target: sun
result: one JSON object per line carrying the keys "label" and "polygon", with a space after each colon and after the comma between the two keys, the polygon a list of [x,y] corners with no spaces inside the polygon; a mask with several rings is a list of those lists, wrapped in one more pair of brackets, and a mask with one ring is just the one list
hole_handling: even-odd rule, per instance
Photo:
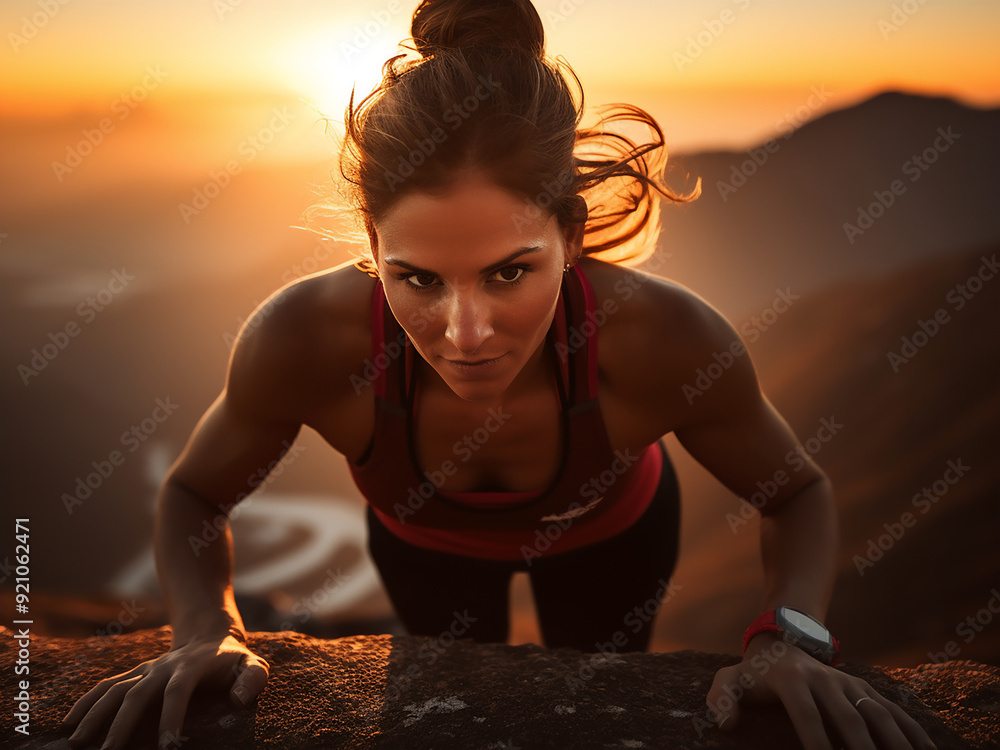
{"label": "sun", "polygon": [[354,91],[356,103],[368,95],[381,81],[381,69],[386,60],[400,53],[399,41],[407,35],[405,29],[396,29],[390,26],[379,27],[373,23],[360,22],[356,25],[345,23],[316,32],[305,38],[299,38],[282,51],[275,62],[286,85],[295,91],[322,115],[335,123],[342,123],[344,112]]}

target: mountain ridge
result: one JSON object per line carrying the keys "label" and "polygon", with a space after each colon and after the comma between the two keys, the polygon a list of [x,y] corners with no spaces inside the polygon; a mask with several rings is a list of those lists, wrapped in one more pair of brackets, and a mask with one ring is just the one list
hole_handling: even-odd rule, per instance
{"label": "mountain ridge", "polygon": [[[807,292],[848,276],[877,274],[926,257],[1000,239],[1000,212],[995,211],[996,175],[1000,173],[1000,145],[992,134],[1000,130],[1000,109],[974,109],[950,99],[886,92],[847,109],[826,113],[786,136],[742,152],[719,151],[672,157],[672,171],[702,177],[703,195],[689,205],[663,207],[660,249],[671,253],[667,275],[703,293],[728,316],[747,315],[780,285]],[[847,224],[857,227],[861,213],[880,215],[859,233],[844,229]],[[933,150],[935,162],[923,169],[912,161]],[[888,205],[871,208],[888,190]]]}

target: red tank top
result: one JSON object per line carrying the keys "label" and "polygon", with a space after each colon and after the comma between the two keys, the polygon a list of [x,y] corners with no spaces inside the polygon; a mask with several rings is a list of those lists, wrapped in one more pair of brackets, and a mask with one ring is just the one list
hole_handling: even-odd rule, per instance
{"label": "red tank top", "polygon": [[359,464],[348,464],[356,484],[386,527],[402,539],[420,547],[474,557],[498,560],[529,559],[574,549],[612,537],[639,519],[655,492],[662,468],[662,454],[655,443],[636,454],[612,450],[597,397],[597,327],[593,291],[579,264],[564,275],[560,299],[545,346],[558,364],[555,386],[560,396],[564,451],[557,475],[549,487],[529,492],[485,492],[451,493],[440,490],[444,473],[419,467],[412,439],[415,384],[412,372],[415,352],[388,307],[380,281],[376,283],[372,301],[372,360],[378,369],[374,381],[376,414],[373,441]]}

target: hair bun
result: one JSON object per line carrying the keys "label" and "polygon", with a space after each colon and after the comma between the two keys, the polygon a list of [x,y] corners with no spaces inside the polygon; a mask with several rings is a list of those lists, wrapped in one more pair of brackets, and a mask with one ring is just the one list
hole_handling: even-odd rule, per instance
{"label": "hair bun", "polygon": [[411,28],[411,34],[418,52],[425,58],[431,57],[437,50],[450,49],[513,47],[522,49],[539,58],[544,56],[544,32],[541,19],[529,0],[423,0],[414,13]]}

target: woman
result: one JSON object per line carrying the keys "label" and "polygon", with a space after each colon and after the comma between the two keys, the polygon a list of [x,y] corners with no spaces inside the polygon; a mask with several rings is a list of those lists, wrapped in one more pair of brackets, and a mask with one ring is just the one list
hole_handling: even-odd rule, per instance
{"label": "woman", "polygon": [[[624,106],[604,119],[640,121],[657,136],[650,144],[579,127],[582,98],[575,100],[564,69],[545,60],[542,23],[528,0],[424,0],[415,12],[411,32],[421,60],[391,59],[381,88],[349,112],[341,167],[372,250],[362,262],[294,282],[248,325],[233,355],[224,391],[204,416],[164,484],[158,507],[155,551],[174,630],[171,651],[91,689],[67,715],[74,745],[89,739],[113,718],[105,747],[122,747],[145,705],[163,696],[160,730],[167,742],[179,735],[188,700],[200,681],[224,684],[238,704],[250,703],[266,684],[268,665],[249,650],[232,592],[230,535],[209,543],[199,534],[259,484],[259,475],[309,424],[346,458],[369,503],[370,548],[398,614],[411,633],[436,636],[447,630],[487,642],[507,639],[507,586],[514,570],[530,572],[545,644],[593,651],[610,642],[619,650],[645,650],[653,621],[628,614],[663,595],[677,556],[677,483],[659,439],[669,432],[735,493],[748,498],[761,478],[779,477],[777,493],[761,508],[767,591],[762,617],[747,630],[744,661],[718,673],[706,699],[720,726],[733,728],[745,701],[782,701],[807,748],[830,748],[822,719],[835,726],[849,748],[932,746],[918,724],[863,682],[833,669],[837,645],[822,625],[834,578],[836,521],[830,483],[812,462],[790,477],[780,470],[797,440],[763,395],[735,330],[708,304],[676,284],[608,262],[649,256],[660,194],[672,201],[688,200],[661,187],[662,134],[652,117]],[[733,363],[711,387],[694,395],[686,387],[696,370],[727,351]]]}

